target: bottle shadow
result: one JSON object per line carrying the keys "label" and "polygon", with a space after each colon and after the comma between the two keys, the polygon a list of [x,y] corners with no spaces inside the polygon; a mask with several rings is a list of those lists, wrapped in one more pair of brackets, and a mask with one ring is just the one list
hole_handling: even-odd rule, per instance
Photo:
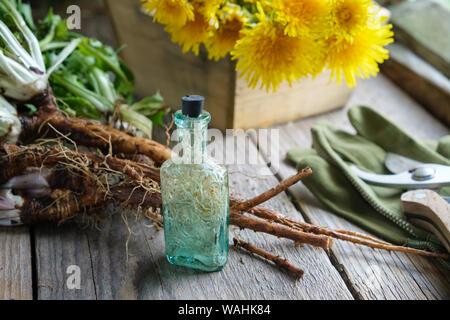
{"label": "bottle shadow", "polygon": [[212,272],[208,272],[170,264],[163,253],[159,257],[155,257],[150,261],[141,262],[136,272],[134,284],[138,292],[138,299],[184,299],[189,298],[189,292],[185,290],[191,286],[186,283],[195,283],[202,278],[211,276]]}

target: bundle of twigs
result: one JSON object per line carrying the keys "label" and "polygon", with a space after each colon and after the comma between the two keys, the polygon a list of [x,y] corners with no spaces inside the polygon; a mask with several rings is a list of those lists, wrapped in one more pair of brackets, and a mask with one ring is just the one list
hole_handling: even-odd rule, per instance
{"label": "bundle of twigs", "polygon": [[[22,196],[22,205],[15,204],[13,209],[0,211],[0,218],[13,217],[17,223],[37,223],[43,221],[62,223],[75,217],[82,212],[93,215],[101,207],[112,201],[127,205],[142,212],[150,211],[152,220],[162,225],[158,166],[172,155],[171,150],[149,139],[139,139],[96,122],[84,119],[64,117],[52,103],[46,103],[33,117],[21,116],[23,127],[27,137],[64,137],[30,145],[20,146],[12,145],[3,145],[0,151],[0,184],[9,186]],[[362,234],[343,230],[331,230],[285,217],[272,210],[259,206],[264,202],[282,192],[313,172],[307,167],[268,191],[246,201],[230,197],[230,223],[238,227],[289,239],[300,244],[307,244],[327,250],[331,248],[334,238],[379,249],[412,253],[432,257],[448,258],[448,254],[434,253],[390,244]],[[43,190],[37,193],[28,193],[19,187],[14,187],[14,180],[31,172],[39,172],[45,181]],[[244,242],[236,239],[235,244],[267,259],[298,276],[303,275],[303,271],[294,267],[287,261]],[[130,156],[133,147],[134,154],[143,153],[153,160],[153,164],[142,164],[119,156]],[[83,150],[82,146],[93,146],[105,150],[105,153]]]}

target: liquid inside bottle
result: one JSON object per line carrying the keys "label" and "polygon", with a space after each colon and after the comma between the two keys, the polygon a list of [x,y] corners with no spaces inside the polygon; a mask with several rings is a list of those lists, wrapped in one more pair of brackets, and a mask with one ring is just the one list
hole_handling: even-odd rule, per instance
{"label": "liquid inside bottle", "polygon": [[203,111],[198,117],[194,118],[184,115],[180,110],[174,114],[179,139],[178,150],[181,156],[166,161],[161,168],[161,185],[166,257],[170,263],[178,265],[206,271],[218,271],[227,263],[228,247],[229,201],[227,169],[206,155],[206,146],[207,128],[210,118],[209,112]]}

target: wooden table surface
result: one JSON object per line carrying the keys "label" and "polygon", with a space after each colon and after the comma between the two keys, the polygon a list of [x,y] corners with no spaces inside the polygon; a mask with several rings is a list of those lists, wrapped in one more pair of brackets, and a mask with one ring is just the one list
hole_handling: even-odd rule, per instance
{"label": "wooden table surface", "polygon": [[[229,263],[221,272],[203,273],[171,265],[165,260],[163,232],[154,229],[149,221],[134,219],[119,212],[100,224],[100,230],[72,225],[57,226],[46,225],[0,229],[0,299],[292,299],[450,299],[450,273],[435,260],[402,253],[391,253],[359,246],[336,240],[329,256],[322,250],[309,246],[297,247],[289,240],[280,240],[272,236],[231,228],[230,237],[234,234],[272,252],[279,254],[306,271],[304,278],[297,282],[288,274],[257,258],[230,247]],[[310,128],[318,119],[327,119],[340,126],[350,128],[345,109],[356,104],[365,104],[377,108],[400,126],[419,138],[438,139],[450,131],[383,76],[361,81],[345,108],[326,114],[278,126],[280,134],[280,158],[284,159],[286,151],[297,146],[309,146],[311,141]],[[264,204],[284,214],[322,226],[365,232],[351,223],[329,212],[300,183]],[[280,168],[275,176],[267,166],[230,166],[230,192],[243,198],[251,197],[275,185],[295,172],[294,168],[282,161]],[[68,269],[72,265],[79,266],[81,273],[81,289],[69,289],[67,285]],[[260,161],[264,162],[266,151],[264,145],[257,146],[252,138],[247,148],[259,148]]]}

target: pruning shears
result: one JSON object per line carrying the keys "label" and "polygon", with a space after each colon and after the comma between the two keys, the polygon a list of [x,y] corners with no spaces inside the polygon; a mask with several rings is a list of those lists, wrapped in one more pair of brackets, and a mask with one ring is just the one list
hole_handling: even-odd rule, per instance
{"label": "pruning shears", "polygon": [[371,184],[403,189],[436,189],[445,186],[450,186],[450,166],[430,163],[423,163],[392,153],[388,153],[385,162],[385,166],[395,174],[386,175],[370,173],[362,170],[351,164],[351,170],[358,175],[357,176]]}
{"label": "pruning shears", "polygon": [[393,153],[388,153],[385,160],[385,165],[388,170],[393,173],[387,175],[370,173],[363,170],[352,164],[350,168],[357,176],[368,183],[375,185],[411,190],[401,195],[402,205],[406,216],[409,221],[435,234],[441,241],[450,253],[450,197],[443,197],[432,190],[446,186],[450,186],[450,166],[431,163],[424,163]]}

